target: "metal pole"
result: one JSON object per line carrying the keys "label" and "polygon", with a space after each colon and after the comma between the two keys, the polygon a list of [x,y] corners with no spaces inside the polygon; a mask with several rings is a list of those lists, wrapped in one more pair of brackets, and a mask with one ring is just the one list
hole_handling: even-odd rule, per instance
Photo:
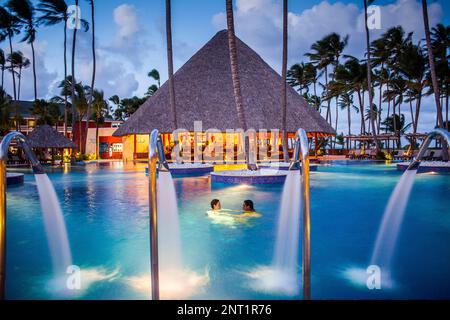
{"label": "metal pole", "polygon": [[302,273],[303,297],[306,301],[311,299],[311,267],[310,244],[310,191],[309,170],[310,172],[309,163],[309,145],[307,135],[305,129],[298,129],[295,139],[295,144],[293,158],[289,170],[300,170],[300,159],[302,160],[301,171],[301,184],[302,206],[302,224],[303,228],[302,232],[303,236],[302,247]]}
{"label": "metal pole", "polygon": [[309,158],[305,157],[302,161],[302,201],[303,223],[303,232],[302,263],[302,272],[303,294],[303,298],[306,300],[311,300],[311,266],[310,243],[310,192],[309,169]]}
{"label": "metal pole", "polygon": [[153,131],[150,137],[149,152],[149,160],[148,164],[149,170],[149,202],[150,224],[150,238],[151,276],[152,298],[154,300],[159,300],[159,274],[158,251],[158,240],[157,217],[157,160],[155,146],[152,142],[154,142],[154,133]]}
{"label": "metal pole", "polygon": [[[168,172],[170,171],[164,153],[164,149],[161,136],[156,129],[151,132],[149,140],[149,159],[148,163],[149,173],[149,204],[150,226],[150,253],[152,298],[154,300],[160,300],[159,291],[159,274],[158,251],[158,234],[157,219],[158,215],[157,208],[157,169],[161,172],[163,171]],[[159,165],[157,162],[159,159]]]}
{"label": "metal pole", "polygon": [[5,300],[5,289],[6,267],[6,183],[7,185],[6,176],[6,159],[2,159],[0,162],[0,300]]}

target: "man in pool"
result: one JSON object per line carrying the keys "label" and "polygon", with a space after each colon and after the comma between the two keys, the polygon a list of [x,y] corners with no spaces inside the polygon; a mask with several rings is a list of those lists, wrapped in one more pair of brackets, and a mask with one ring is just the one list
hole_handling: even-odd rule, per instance
{"label": "man in pool", "polygon": [[[253,201],[249,200],[245,200],[243,204],[242,211],[225,209],[222,209],[221,205],[220,200],[214,198],[211,202],[211,209],[213,209],[207,213],[211,213],[223,215],[235,218],[257,217],[261,217],[261,214],[255,212],[254,208]],[[227,212],[238,212],[242,214],[237,214],[229,213]]]}

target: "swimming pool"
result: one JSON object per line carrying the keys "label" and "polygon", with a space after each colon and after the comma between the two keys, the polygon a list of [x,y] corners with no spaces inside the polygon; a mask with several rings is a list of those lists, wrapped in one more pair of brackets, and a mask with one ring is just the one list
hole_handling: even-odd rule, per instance
{"label": "swimming pool", "polygon": [[[395,285],[392,289],[369,290],[365,284],[364,272],[368,265],[381,218],[387,201],[401,174],[394,165],[337,165],[321,166],[318,171],[311,173],[311,218],[312,298],[317,299],[450,298],[450,196],[450,175],[421,174],[417,176],[400,236],[394,262]],[[57,192],[65,216],[74,263],[84,269],[82,290],[77,291],[76,299],[150,299],[149,269],[148,184],[143,165],[125,166],[120,162],[106,165],[91,164],[84,167],[58,171],[49,174]],[[256,186],[211,184],[210,178],[204,176],[174,178],[178,200],[183,264],[193,273],[191,290],[185,290],[180,298],[203,299],[299,299],[300,295],[291,296],[255,290],[249,277],[261,267],[271,263],[276,233],[276,224],[283,185],[260,185]],[[51,265],[34,177],[27,173],[24,186],[8,188],[7,245],[7,299],[44,299],[61,298],[51,287]],[[263,214],[262,218],[239,222],[228,219],[212,219],[205,214],[213,197],[220,199],[224,208],[240,208],[243,200],[252,199],[258,212]]]}

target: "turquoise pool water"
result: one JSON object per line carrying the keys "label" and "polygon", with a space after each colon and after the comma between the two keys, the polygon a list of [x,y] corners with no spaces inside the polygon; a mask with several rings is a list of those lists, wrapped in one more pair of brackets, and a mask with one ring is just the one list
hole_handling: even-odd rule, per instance
{"label": "turquoise pool water", "polygon": [[[365,270],[369,264],[374,243],[385,205],[400,176],[394,166],[378,165],[334,165],[320,167],[318,172],[311,172],[311,240],[312,262],[312,299],[369,299],[450,298],[450,176],[422,174],[417,176],[401,232],[395,257],[393,274],[395,285],[392,289],[369,290],[365,284]],[[82,289],[76,292],[75,297],[81,299],[150,299],[148,222],[147,181],[143,166],[124,166],[118,162],[108,165],[89,165],[66,172],[58,171],[49,174],[61,202],[66,221],[74,264],[82,268]],[[205,299],[299,299],[301,295],[289,296],[254,290],[248,275],[271,263],[276,233],[276,224],[282,186],[243,186],[211,185],[208,176],[175,178],[179,209],[183,264],[197,277],[188,279],[195,282],[180,298]],[[7,244],[7,299],[42,299],[61,298],[52,288],[50,260],[35,182],[32,175],[26,174],[25,185],[8,189]],[[243,200],[252,199],[262,218],[237,223],[226,219],[213,220],[205,214],[213,197],[220,199],[224,208],[240,208]]]}

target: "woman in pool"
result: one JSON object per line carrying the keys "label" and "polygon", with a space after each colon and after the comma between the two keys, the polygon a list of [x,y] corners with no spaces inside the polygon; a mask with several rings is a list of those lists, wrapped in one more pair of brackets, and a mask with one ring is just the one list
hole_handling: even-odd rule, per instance
{"label": "woman in pool", "polygon": [[[235,218],[256,217],[261,217],[261,214],[255,212],[253,204],[254,203],[250,200],[245,200],[243,204],[242,211],[233,210],[227,209],[222,209],[221,206],[220,200],[214,198],[211,202],[211,208],[213,209],[207,212],[220,215],[223,215]],[[227,213],[229,212],[237,212],[241,214],[239,214]]]}

